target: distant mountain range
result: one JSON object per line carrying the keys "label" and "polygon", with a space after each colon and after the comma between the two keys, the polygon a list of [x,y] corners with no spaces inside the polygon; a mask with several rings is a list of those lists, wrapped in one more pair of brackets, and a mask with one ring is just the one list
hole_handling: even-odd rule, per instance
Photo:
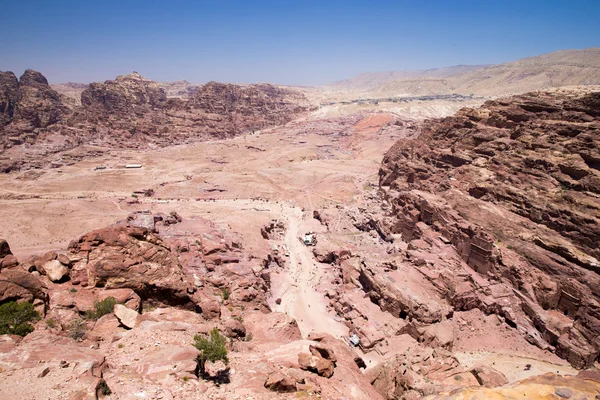
{"label": "distant mountain range", "polygon": [[401,71],[362,73],[352,78],[332,83],[329,88],[340,90],[361,91],[391,96],[404,95],[467,94],[474,94],[488,96],[506,95],[560,86],[600,84],[600,48],[589,48],[582,50],[564,50],[497,65],[480,65],[470,66],[466,65],[421,71]]}

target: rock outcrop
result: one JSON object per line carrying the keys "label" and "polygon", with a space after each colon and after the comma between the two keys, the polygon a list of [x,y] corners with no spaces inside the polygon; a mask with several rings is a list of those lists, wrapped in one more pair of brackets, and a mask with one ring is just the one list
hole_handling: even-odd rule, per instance
{"label": "rock outcrop", "polygon": [[[452,117],[426,122],[418,139],[401,139],[385,155],[380,171],[380,183],[390,207],[384,223],[389,231],[410,242],[407,254],[427,276],[433,277],[446,260],[437,261],[425,255],[434,242],[441,249],[447,242],[463,261],[478,274],[504,288],[503,301],[489,301],[489,291],[476,284],[478,278],[459,284],[462,279],[456,271],[438,285],[455,310],[481,309],[501,316],[520,329],[531,343],[552,350],[578,368],[590,367],[600,354],[600,262],[600,218],[600,150],[598,136],[600,129],[600,93],[579,94],[571,91],[535,93],[488,102],[478,109],[464,109]],[[563,316],[557,320],[556,311]]]}
{"label": "rock outcrop", "polygon": [[0,138],[0,142],[5,148],[16,144],[20,144],[25,142],[34,143],[41,130],[62,121],[68,114],[69,110],[58,93],[50,87],[47,80],[41,73],[28,69],[23,74],[18,81],[12,72],[0,72],[0,133],[4,133]]}
{"label": "rock outcrop", "polygon": [[134,72],[128,75],[119,76],[114,80],[108,80],[102,83],[96,82],[89,85],[81,94],[81,102],[86,109],[102,113],[128,113],[145,111],[156,107],[165,106],[167,98],[165,91],[156,83],[143,77],[138,72]]}

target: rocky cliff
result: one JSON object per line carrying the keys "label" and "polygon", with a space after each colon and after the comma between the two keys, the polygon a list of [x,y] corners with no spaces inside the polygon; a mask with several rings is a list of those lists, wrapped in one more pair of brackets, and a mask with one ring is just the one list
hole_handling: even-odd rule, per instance
{"label": "rocky cliff", "polygon": [[[453,246],[458,255],[480,276],[495,284],[510,288],[501,300],[489,301],[490,291],[472,278],[466,284],[457,276],[447,276],[443,285],[446,297],[455,310],[479,309],[503,316],[532,343],[555,352],[579,369],[589,367],[597,360],[600,351],[600,194],[600,93],[588,89],[539,92],[487,102],[479,109],[464,109],[452,117],[426,122],[418,138],[399,140],[386,154],[379,173],[380,185],[390,206],[385,228],[409,241],[431,242],[436,235]],[[433,273],[440,265],[424,264]]]}
{"label": "rocky cliff", "polygon": [[20,144],[29,139],[35,140],[36,136],[44,129],[60,121],[68,114],[69,110],[62,100],[60,95],[50,87],[45,77],[38,72],[27,69],[18,81],[13,72],[0,72],[0,133],[5,132],[0,137],[0,142],[5,147],[15,144]]}
{"label": "rocky cliff", "polygon": [[114,80],[108,80],[102,83],[98,82],[90,84],[81,94],[81,102],[87,110],[93,110],[100,113],[126,113],[140,111],[157,107],[164,106],[167,99],[165,91],[154,82],[143,77],[138,72],[134,72],[128,75],[119,76]]}
{"label": "rocky cliff", "polygon": [[[164,89],[157,83],[145,78],[136,72],[103,82],[93,83],[83,89],[78,84],[60,85],[61,95],[48,85],[46,78],[36,71],[27,70],[19,80],[10,72],[0,72],[0,145],[5,149],[24,143],[34,146],[27,149],[16,149],[0,157],[0,170],[6,172],[39,167],[44,164],[44,155],[57,154],[84,144],[117,148],[145,148],[149,145],[164,146],[202,140],[231,137],[278,125],[285,124],[310,107],[309,101],[299,92],[266,84],[244,86],[212,82],[189,90],[183,98],[168,98]],[[73,96],[80,91],[80,101],[74,101]]]}

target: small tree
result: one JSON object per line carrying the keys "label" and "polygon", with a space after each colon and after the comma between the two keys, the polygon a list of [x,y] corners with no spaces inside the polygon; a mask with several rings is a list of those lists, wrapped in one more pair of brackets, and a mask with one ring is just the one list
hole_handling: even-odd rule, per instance
{"label": "small tree", "polygon": [[226,339],[219,331],[216,327],[211,330],[209,337],[198,335],[194,335],[194,346],[202,352],[198,357],[200,371],[203,375],[206,361],[215,362],[221,360],[226,364],[228,364],[229,360],[227,355],[228,353],[226,346]]}
{"label": "small tree", "polygon": [[39,313],[34,309],[33,304],[27,302],[19,303],[13,301],[0,305],[0,334],[12,334],[22,336],[26,335],[34,330],[33,326],[28,322],[36,321],[39,317]]}

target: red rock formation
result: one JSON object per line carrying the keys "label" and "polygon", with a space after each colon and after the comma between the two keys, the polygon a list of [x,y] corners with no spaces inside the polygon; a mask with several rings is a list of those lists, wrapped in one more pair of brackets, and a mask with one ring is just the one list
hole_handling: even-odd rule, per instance
{"label": "red rock formation", "polygon": [[[485,103],[480,109],[464,109],[452,117],[427,122],[417,140],[399,140],[386,154],[380,170],[380,183],[391,206],[389,231],[401,234],[406,241],[424,239],[436,233],[442,240],[452,244],[462,259],[477,272],[516,290],[510,306],[495,306],[483,299],[481,289],[458,290],[461,286],[454,283],[449,294],[454,309],[477,308],[502,315],[517,326],[525,324],[528,339],[542,348],[547,346],[579,368],[590,367],[600,353],[600,240],[600,142],[597,137],[600,130],[600,93],[563,92],[534,93]],[[557,309],[566,316],[567,324],[550,316]]]}

